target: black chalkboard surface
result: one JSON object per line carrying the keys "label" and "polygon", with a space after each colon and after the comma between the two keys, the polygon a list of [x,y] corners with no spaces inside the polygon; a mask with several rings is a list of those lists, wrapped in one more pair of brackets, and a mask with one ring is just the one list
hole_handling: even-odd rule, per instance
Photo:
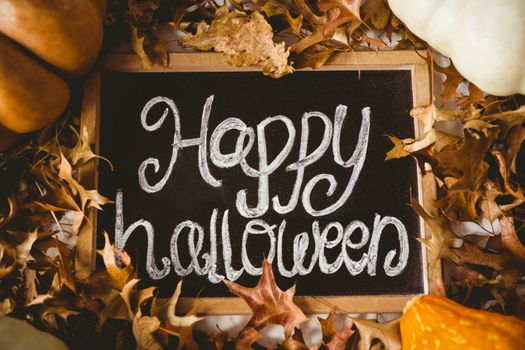
{"label": "black chalkboard surface", "polygon": [[257,284],[262,258],[272,258],[277,283],[283,290],[296,283],[296,296],[329,296],[333,297],[418,294],[426,291],[425,264],[421,246],[416,240],[421,234],[420,220],[407,204],[411,195],[417,196],[419,189],[416,164],[410,159],[385,162],[385,153],[392,147],[386,135],[415,137],[415,125],[409,113],[414,104],[413,75],[410,69],[300,71],[277,80],[266,77],[258,72],[102,72],[100,80],[99,154],[112,162],[114,170],[101,161],[98,177],[99,191],[117,202],[98,214],[97,231],[108,231],[117,245],[127,251],[145,282],[159,286],[161,296],[170,296],[181,274],[184,279],[183,297],[232,297],[221,280],[226,277],[249,287]]}

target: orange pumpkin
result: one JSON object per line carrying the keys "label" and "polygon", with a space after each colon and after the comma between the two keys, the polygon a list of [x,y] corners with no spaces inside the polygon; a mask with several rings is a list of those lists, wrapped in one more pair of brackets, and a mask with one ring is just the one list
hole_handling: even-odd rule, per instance
{"label": "orange pumpkin", "polygon": [[95,61],[101,46],[103,37],[103,19],[107,0],[0,0],[0,138],[0,150],[7,148],[16,140],[16,133],[25,133],[37,130],[55,120],[66,108],[70,95],[68,85],[60,75],[67,77],[79,76],[88,71]]}
{"label": "orange pumpkin", "polygon": [[439,296],[428,295],[416,297],[408,303],[402,316],[400,324],[403,350],[435,349],[452,350],[457,349],[466,350],[470,349],[483,350],[510,350],[525,349],[525,322],[515,317],[465,307],[447,298]]}

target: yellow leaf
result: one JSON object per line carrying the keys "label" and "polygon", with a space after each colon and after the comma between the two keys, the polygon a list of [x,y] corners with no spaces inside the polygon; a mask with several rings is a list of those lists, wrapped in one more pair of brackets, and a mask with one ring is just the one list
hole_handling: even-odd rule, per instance
{"label": "yellow leaf", "polygon": [[108,234],[104,233],[105,240],[105,244],[103,249],[97,251],[102,257],[108,274],[119,290],[122,290],[126,284],[131,274],[132,270],[131,265],[127,265],[123,268],[119,268],[116,263],[115,254],[115,249],[110,242]]}
{"label": "yellow leaf", "polygon": [[299,35],[301,30],[302,25],[303,17],[304,16],[300,15],[295,18],[291,15],[289,10],[281,3],[276,1],[267,1],[259,10],[264,13],[269,17],[276,16],[280,16],[284,17],[287,22],[288,23],[293,34]]}

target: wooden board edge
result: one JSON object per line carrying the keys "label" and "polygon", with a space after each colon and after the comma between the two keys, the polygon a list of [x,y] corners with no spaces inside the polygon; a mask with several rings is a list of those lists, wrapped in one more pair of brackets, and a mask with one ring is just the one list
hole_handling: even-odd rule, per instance
{"label": "wooden board edge", "polygon": [[[220,53],[202,52],[192,52],[190,53],[168,53],[168,66],[156,64],[146,67],[138,56],[132,53],[109,53],[101,60],[100,69],[107,71],[118,72],[168,72],[173,71],[186,72],[205,71],[209,72],[216,71],[235,72],[258,71],[262,70],[261,66],[235,67],[228,64],[226,56]],[[345,70],[349,69],[358,70],[383,69],[391,67],[403,67],[408,68],[412,66],[426,64],[424,56],[426,51],[401,50],[393,51],[370,51],[340,52],[333,55],[327,64],[317,70]],[[308,68],[299,71],[316,71]]]}
{"label": "wooden board edge", "polygon": [[[431,70],[429,64],[421,64],[415,65],[413,69],[413,77],[414,107],[422,107],[430,105],[432,102]],[[435,214],[434,202],[437,198],[437,186],[436,181],[430,167],[424,169],[420,169],[418,164],[419,189],[418,187],[418,199],[423,208],[430,213]],[[440,258],[436,262],[429,261],[427,249],[423,245],[422,250],[424,259],[427,263],[425,274],[427,283],[426,293],[431,294],[444,294],[442,270]],[[420,139],[424,131],[424,121],[420,119],[414,121],[416,129],[416,138]],[[420,217],[420,225],[422,229],[422,238],[426,238],[431,229]]]}
{"label": "wooden board edge", "polygon": [[[80,133],[82,141],[88,143],[92,151],[98,155],[99,151],[98,143],[99,127],[100,103],[100,93],[101,89],[100,74],[97,70],[89,74],[84,83],[80,120]],[[80,279],[87,278],[95,268],[96,258],[96,223],[97,217],[95,208],[91,208],[88,212],[86,218],[82,224],[77,240],[76,247],[75,272],[76,277]],[[85,187],[89,189],[97,189],[98,185],[98,172],[99,158],[95,157],[81,166],[78,170],[77,179]]]}
{"label": "wooden board edge", "polygon": [[[294,303],[306,314],[322,314],[334,311],[338,313],[354,314],[375,313],[387,313],[402,312],[407,302],[418,294],[410,294],[408,295],[346,296],[327,296],[305,297],[294,297]],[[221,297],[217,298],[179,298],[177,305],[177,313],[182,314],[186,313],[193,309],[199,314],[206,315],[243,315],[250,314],[251,310],[243,299],[236,297]],[[167,302],[167,299],[160,299],[159,304]]]}

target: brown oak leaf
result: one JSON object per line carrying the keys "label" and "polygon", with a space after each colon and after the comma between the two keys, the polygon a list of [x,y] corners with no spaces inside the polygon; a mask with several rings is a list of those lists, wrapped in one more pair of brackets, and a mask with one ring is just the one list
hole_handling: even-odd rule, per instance
{"label": "brown oak leaf", "polygon": [[382,30],[386,27],[389,22],[391,12],[385,0],[366,0],[362,6],[363,20],[364,22],[371,23],[376,29]]}
{"label": "brown oak leaf", "polygon": [[253,350],[252,345],[262,338],[262,336],[255,328],[247,327],[242,330],[239,335],[236,341],[235,342],[235,349],[242,350]]}
{"label": "brown oak leaf", "polygon": [[324,28],[324,32],[325,34],[329,33],[333,31],[338,27],[344,24],[353,20],[358,20],[356,21],[361,22],[360,11],[361,0],[317,0],[317,5],[322,11],[326,12],[332,9],[338,9],[338,15],[331,21],[326,24]]}
{"label": "brown oak leaf", "polygon": [[328,350],[344,350],[348,347],[348,343],[350,339],[355,332],[353,328],[354,326],[354,322],[350,320],[351,321],[346,322],[340,330],[337,330],[336,327],[334,314],[333,312],[328,315],[327,319],[318,318],[321,325],[323,346],[325,348]]}
{"label": "brown oak leaf", "polygon": [[271,263],[265,259],[263,262],[263,271],[259,281],[256,287],[252,288],[245,287],[233,282],[227,280],[223,281],[231,292],[243,298],[252,310],[252,315],[246,327],[261,329],[270,324],[277,324],[283,326],[286,339],[290,336],[296,327],[308,319],[298,306],[293,301],[293,297],[295,293],[295,285],[284,292],[277,286],[272,269]]}
{"label": "brown oak leaf", "polygon": [[286,338],[280,346],[280,349],[285,350],[313,350],[318,349],[318,346],[316,346],[308,347],[305,342],[301,329],[297,329],[292,336],[293,337]]}

